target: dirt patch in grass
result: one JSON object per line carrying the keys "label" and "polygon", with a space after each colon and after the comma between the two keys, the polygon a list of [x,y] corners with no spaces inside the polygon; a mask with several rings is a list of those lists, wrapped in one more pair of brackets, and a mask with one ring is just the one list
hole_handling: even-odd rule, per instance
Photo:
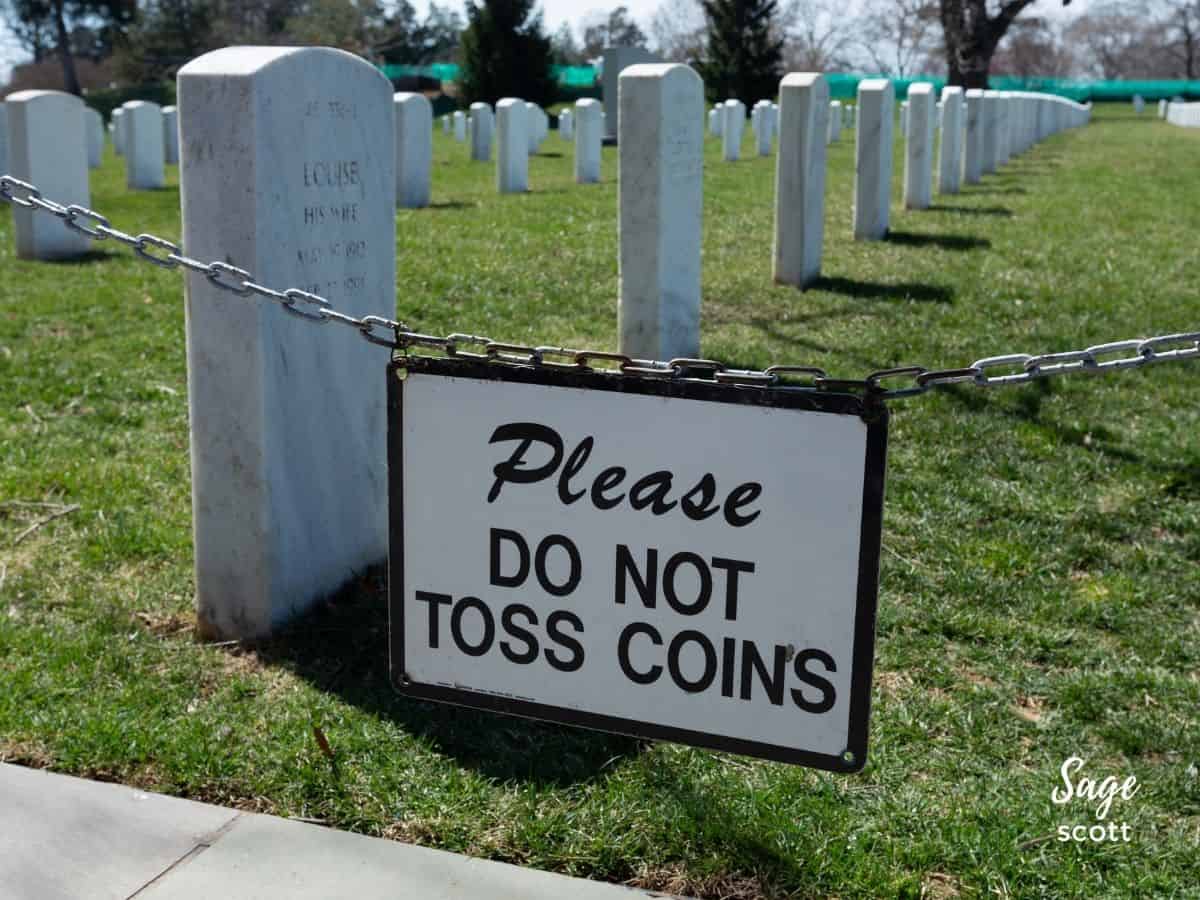
{"label": "dirt patch in grass", "polygon": [[957,879],[950,875],[938,872],[927,874],[922,882],[920,895],[923,900],[950,900],[961,896],[960,884]]}
{"label": "dirt patch in grass", "polygon": [[1026,721],[1036,724],[1043,720],[1045,702],[1043,698],[1030,695],[1020,695],[1012,708],[1015,714]]}
{"label": "dirt patch in grass", "polygon": [[703,900],[754,900],[778,895],[757,878],[741,876],[712,875],[700,876],[689,873],[680,865],[658,867],[646,867],[637,876],[624,882],[627,886],[679,896],[699,898]]}
{"label": "dirt patch in grass", "polygon": [[196,625],[195,615],[191,613],[166,613],[154,611],[137,611],[132,617],[154,635],[160,637],[168,637],[183,636],[186,631],[194,633]]}
{"label": "dirt patch in grass", "polygon": [[881,693],[888,696],[896,696],[909,690],[913,684],[913,678],[904,671],[890,671],[888,672],[877,672],[875,676],[875,682]]}
{"label": "dirt patch in grass", "polygon": [[39,742],[18,740],[10,741],[0,740],[0,763],[6,763],[19,765],[37,769],[48,769],[54,764],[54,756]]}

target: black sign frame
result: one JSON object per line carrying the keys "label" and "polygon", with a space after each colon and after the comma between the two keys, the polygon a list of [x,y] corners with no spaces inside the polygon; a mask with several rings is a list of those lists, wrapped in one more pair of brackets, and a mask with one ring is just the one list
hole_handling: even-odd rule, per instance
{"label": "black sign frame", "polygon": [[[859,772],[866,764],[870,713],[889,415],[884,403],[850,395],[808,390],[727,384],[689,379],[640,378],[543,366],[518,366],[484,361],[402,356],[388,366],[389,555],[389,596],[388,601],[390,676],[394,689],[403,696],[641,738],[651,738],[841,773]],[[766,743],[538,703],[506,696],[413,681],[405,672],[403,434],[404,387],[408,373],[563,387],[860,416],[867,424],[867,431],[853,647],[847,748],[838,756]]]}

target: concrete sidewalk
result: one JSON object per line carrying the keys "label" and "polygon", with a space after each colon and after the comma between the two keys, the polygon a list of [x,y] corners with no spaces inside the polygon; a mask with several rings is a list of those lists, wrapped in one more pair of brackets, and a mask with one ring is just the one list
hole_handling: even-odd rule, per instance
{"label": "concrete sidewalk", "polygon": [[338,831],[278,817],[252,814],[11,765],[0,765],[0,897],[4,900],[129,900],[220,898],[266,900],[334,900],[338,898],[407,898],[433,900],[569,898],[573,900],[634,900],[665,896]]}

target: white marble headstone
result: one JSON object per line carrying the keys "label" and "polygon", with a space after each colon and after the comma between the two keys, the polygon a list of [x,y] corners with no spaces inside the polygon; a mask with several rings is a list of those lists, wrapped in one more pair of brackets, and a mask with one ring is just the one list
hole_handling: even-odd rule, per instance
{"label": "white marble headstone", "polygon": [[942,92],[942,100],[940,104],[940,139],[938,165],[938,192],[945,194],[957,194],[960,190],[962,167],[963,117],[963,88],[955,86],[945,86]]}
{"label": "white marble headstone", "polygon": [[574,118],[575,140],[575,181],[580,184],[599,182],[601,175],[601,156],[603,139],[602,108],[600,101],[589,97],[576,101]]}
{"label": "white marble headstone", "polygon": [[112,111],[111,117],[112,133],[115,154],[119,156],[124,156],[124,131],[123,124],[124,112],[122,108],[117,108]]}
{"label": "white marble headstone", "polygon": [[559,115],[558,125],[559,135],[562,140],[568,141],[573,139],[573,115],[571,109],[565,109]]}
{"label": "white marble headstone", "polygon": [[472,161],[487,162],[491,161],[491,150],[494,128],[494,114],[490,105],[483,102],[476,102],[471,105],[471,157]]}
{"label": "white marble headstone", "polygon": [[102,163],[104,143],[104,125],[102,116],[97,110],[84,106],[85,128],[88,145],[88,162],[89,168],[98,168]]}
{"label": "white marble headstone", "polygon": [[982,174],[990,174],[995,172],[999,161],[1000,113],[1000,96],[998,91],[984,90],[983,95],[982,118],[982,139],[981,170]]}
{"label": "white marble headstone", "polygon": [[163,118],[161,109],[157,104],[140,100],[127,102],[122,105],[125,148],[126,180],[127,187],[132,190],[146,190],[160,188],[165,184],[165,153],[163,133]]}
{"label": "white marble headstone", "polygon": [[457,142],[462,143],[466,141],[466,114],[460,110],[455,110],[452,115],[453,125],[454,137]]}
{"label": "white marble headstone", "polygon": [[179,160],[178,131],[178,119],[176,106],[170,105],[162,108],[164,151],[165,163],[170,164],[178,164]]}
{"label": "white marble headstone", "polygon": [[538,126],[537,112],[539,108],[537,104],[530,102],[526,102],[526,132],[528,148],[528,153],[531,155],[536,154],[541,143]]}
{"label": "white marble headstone", "polygon": [[867,79],[859,82],[857,92],[856,167],[853,226],[854,238],[860,240],[881,240],[886,236],[889,224],[889,209],[891,188],[894,100],[893,86],[889,79]]}
{"label": "white marble headstone", "polygon": [[793,73],[784,77],[780,86],[780,133],[776,178],[774,258],[774,281],[803,288],[819,277],[823,244],[827,120],[835,110],[830,104],[828,83],[822,75],[814,73]]}
{"label": "white marble headstone", "polygon": [[431,103],[422,93],[400,92],[393,96],[395,131],[396,161],[396,208],[423,208],[429,204],[431,195],[433,127]]}
{"label": "white marble headstone", "polygon": [[997,166],[1007,163],[1011,155],[1012,125],[1012,117],[1013,99],[1008,92],[997,92],[996,160]]}
{"label": "white marble headstone", "polygon": [[497,160],[496,165],[497,189],[500,194],[521,193],[528,190],[529,118],[525,101],[517,98],[504,98],[496,104]]}
{"label": "white marble headstone", "polygon": [[0,101],[0,174],[7,174],[9,171],[9,154],[8,150],[9,144],[7,118],[4,103]]}
{"label": "white marble headstone", "polygon": [[761,100],[756,103],[754,109],[754,131],[757,152],[760,157],[770,155],[772,149],[774,129],[772,118],[771,102],[767,100]]}
{"label": "white marble headstone", "polygon": [[744,104],[739,100],[735,99],[725,100],[722,128],[723,148],[725,161],[738,161],[740,157],[741,143],[744,136],[746,112]]}
{"label": "white marble headstone", "polygon": [[[277,303],[240,297],[216,288],[203,274],[188,273],[186,300],[197,612],[202,634],[230,639],[263,636],[387,557],[386,367],[390,354],[345,327],[316,327],[287,314]],[[224,260],[251,273],[258,283],[279,289],[294,287],[326,297],[341,314],[395,315],[395,135],[392,85],[373,65],[351,54],[330,48],[231,47],[204,54],[181,68],[177,79],[182,161],[183,247],[200,260]]]}
{"label": "white marble headstone", "polygon": [[[78,97],[59,91],[29,90],[10,94],[4,101],[8,130],[8,174],[39,187],[45,198],[66,206],[74,204],[86,207],[90,205],[86,140],[84,126],[83,103]],[[17,257],[36,261],[79,257],[90,249],[90,242],[86,237],[67,228],[55,217],[14,205],[12,209]]]}
{"label": "white marble headstone", "polygon": [[904,201],[906,209],[927,209],[932,203],[932,190],[933,146],[935,135],[935,97],[933,84],[925,82],[910,85],[908,92],[908,130],[906,139]]}
{"label": "white marble headstone", "polygon": [[984,91],[979,89],[967,89],[964,94],[964,105],[965,113],[963,159],[963,181],[967,184],[976,184],[980,182],[982,174],[983,146]]}
{"label": "white marble headstone", "polygon": [[618,323],[620,352],[635,358],[663,360],[700,355],[700,291],[703,173],[703,130],[704,86],[698,73],[681,64],[640,64],[623,69],[619,79],[619,261],[620,293]]}

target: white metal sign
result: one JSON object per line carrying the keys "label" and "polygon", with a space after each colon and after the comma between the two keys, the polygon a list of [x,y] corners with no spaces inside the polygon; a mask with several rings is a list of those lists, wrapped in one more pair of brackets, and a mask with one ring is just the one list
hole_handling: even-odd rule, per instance
{"label": "white metal sign", "polygon": [[865,764],[886,444],[886,411],[853,397],[683,381],[654,380],[411,358],[391,369],[391,666],[396,689],[409,695],[843,771],[855,771]]}

